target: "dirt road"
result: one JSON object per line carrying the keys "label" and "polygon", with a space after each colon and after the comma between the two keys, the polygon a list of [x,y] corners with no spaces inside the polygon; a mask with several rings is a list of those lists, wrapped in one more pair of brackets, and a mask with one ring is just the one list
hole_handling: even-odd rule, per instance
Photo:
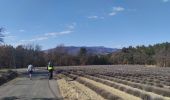
{"label": "dirt road", "polygon": [[61,97],[57,83],[57,81],[55,80],[48,80],[48,76],[46,71],[41,70],[37,70],[33,75],[33,77],[31,81],[28,77],[28,75],[24,74],[21,75],[17,78],[1,86],[0,87],[0,99],[5,100],[57,100],[62,99]]}

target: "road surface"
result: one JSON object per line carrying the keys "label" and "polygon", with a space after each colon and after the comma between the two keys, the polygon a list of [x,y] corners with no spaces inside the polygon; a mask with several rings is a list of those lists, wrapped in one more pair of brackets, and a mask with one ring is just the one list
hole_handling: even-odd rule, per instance
{"label": "road surface", "polygon": [[60,100],[62,99],[60,94],[59,89],[57,85],[57,81],[55,80],[48,80],[48,75],[47,71],[39,70],[37,70],[33,75],[33,76],[32,80],[29,79],[27,74],[23,74],[21,75],[17,78],[1,86],[0,87],[0,100]]}

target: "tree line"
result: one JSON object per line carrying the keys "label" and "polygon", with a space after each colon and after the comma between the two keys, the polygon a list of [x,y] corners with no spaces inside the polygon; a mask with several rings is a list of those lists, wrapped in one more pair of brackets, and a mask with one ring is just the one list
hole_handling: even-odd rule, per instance
{"label": "tree line", "polygon": [[63,66],[84,65],[93,65],[122,64],[128,64],[149,65],[156,65],[162,67],[166,67],[170,66],[170,43],[167,42],[165,43],[158,44],[154,45],[144,46],[139,46],[133,47],[131,46],[126,48],[122,48],[121,50],[105,55],[98,55],[88,54],[86,48],[80,48],[80,50],[77,55],[72,55],[68,53],[68,52],[63,45],[60,45],[53,49],[48,50],[44,51],[41,50],[41,46],[37,45],[20,45],[16,47],[15,47],[8,45],[1,45],[0,48],[0,68],[18,68],[27,67],[28,64],[32,64],[35,66],[46,66],[49,61],[53,62],[54,65],[59,66]]}
{"label": "tree line", "polygon": [[20,45],[16,47],[14,47],[10,45],[2,45],[4,36],[2,34],[3,29],[1,27],[0,30],[0,68],[20,68],[27,67],[28,64],[32,64],[35,66],[46,66],[49,61],[53,62],[54,65],[59,66],[63,66],[84,65],[97,65],[118,64],[129,64],[150,65],[156,65],[162,67],[166,67],[170,66],[170,43],[167,42],[153,45],[145,46],[144,45],[140,46],[133,47],[131,46],[125,48],[125,47],[120,50],[117,51],[106,55],[100,55],[88,54],[86,48],[80,48],[80,49],[76,56],[71,54],[65,49],[64,45],[60,45],[53,49],[50,49],[45,51],[41,50],[41,46],[37,45],[33,45],[29,44],[25,45]]}
{"label": "tree line", "polygon": [[123,49],[119,52],[116,52],[112,54],[111,59],[112,63],[115,64],[132,64],[149,65],[156,65],[160,67],[169,67],[170,65],[170,43],[166,42],[165,43],[161,43],[153,45],[145,46],[144,45],[140,46],[133,47],[131,46],[127,48],[121,48]]}
{"label": "tree line", "polygon": [[7,45],[1,45],[0,48],[0,68],[18,68],[27,67],[28,64],[33,64],[35,66],[44,66],[46,64],[45,61],[44,56],[43,58],[44,54],[43,51],[40,50],[40,46],[36,45],[35,46],[33,45],[20,45],[15,48],[13,46]]}
{"label": "tree line", "polygon": [[91,55],[87,54],[87,50],[85,48],[81,48],[78,54],[76,55],[72,55],[67,52],[64,47],[65,46],[60,46],[60,45],[53,49],[44,51],[42,49],[41,51],[41,46],[37,45],[34,45],[28,44],[26,45],[20,45],[16,47],[14,47],[10,45],[1,45],[0,48],[0,68],[22,68],[26,67],[30,64],[32,64],[35,66],[40,67],[47,66],[47,64],[50,60],[55,66],[61,66],[86,65],[92,65],[101,64],[99,65],[105,64],[109,64],[107,59],[107,56]]}

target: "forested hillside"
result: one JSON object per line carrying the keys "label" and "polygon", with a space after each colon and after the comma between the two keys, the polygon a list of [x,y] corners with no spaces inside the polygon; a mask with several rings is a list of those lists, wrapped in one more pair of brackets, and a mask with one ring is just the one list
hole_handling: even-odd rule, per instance
{"label": "forested hillside", "polygon": [[115,64],[139,64],[156,65],[161,67],[165,67],[170,66],[170,43],[166,42],[167,43],[155,44],[156,45],[143,46],[145,45],[141,46],[133,47],[131,46],[127,48],[124,48],[120,51],[122,52],[113,53],[111,59],[112,63]]}

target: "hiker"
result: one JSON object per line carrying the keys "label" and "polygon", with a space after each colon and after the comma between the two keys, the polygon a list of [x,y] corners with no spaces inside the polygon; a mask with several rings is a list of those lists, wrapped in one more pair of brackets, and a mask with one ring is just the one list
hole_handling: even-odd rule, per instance
{"label": "hiker", "polygon": [[52,79],[53,77],[53,69],[54,71],[53,64],[50,62],[49,61],[47,68],[47,69],[49,72],[49,79]]}
{"label": "hiker", "polygon": [[34,67],[33,69],[33,65],[29,64],[28,67],[27,72],[28,70],[30,81],[32,79],[32,75]]}

